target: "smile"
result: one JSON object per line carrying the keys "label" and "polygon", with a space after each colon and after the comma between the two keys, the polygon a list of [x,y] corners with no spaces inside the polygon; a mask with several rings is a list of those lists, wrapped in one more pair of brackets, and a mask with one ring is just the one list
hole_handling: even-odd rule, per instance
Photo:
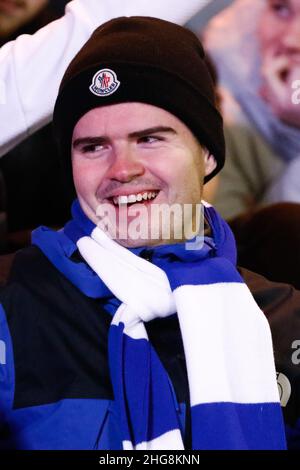
{"label": "smile", "polygon": [[136,193],[138,194],[121,195],[111,198],[115,206],[116,205],[123,205],[132,204],[138,202],[144,202],[155,199],[159,192],[160,191],[150,191],[152,192],[145,191],[147,192]]}

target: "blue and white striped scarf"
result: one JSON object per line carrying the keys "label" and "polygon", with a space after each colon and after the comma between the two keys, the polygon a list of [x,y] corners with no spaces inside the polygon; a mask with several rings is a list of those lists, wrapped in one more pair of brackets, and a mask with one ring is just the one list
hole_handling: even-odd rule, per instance
{"label": "blue and white striped scarf", "polygon": [[75,241],[81,255],[97,276],[121,303],[114,314],[109,331],[109,363],[114,395],[114,410],[124,449],[184,449],[172,388],[167,374],[156,352],[149,341],[144,323],[156,318],[164,318],[177,312],[182,336],[187,367],[191,407],[192,449],[285,449],[284,432],[275,372],[270,330],[267,321],[235,267],[236,259],[235,243],[230,229],[210,205],[205,208],[205,215],[211,228],[216,249],[204,258],[192,252],[187,256],[173,257],[168,269],[163,269],[137,256],[133,251],[122,247],[90,222],[82,223],[84,216],[78,204],[73,211],[73,220],[66,225],[63,233]]}

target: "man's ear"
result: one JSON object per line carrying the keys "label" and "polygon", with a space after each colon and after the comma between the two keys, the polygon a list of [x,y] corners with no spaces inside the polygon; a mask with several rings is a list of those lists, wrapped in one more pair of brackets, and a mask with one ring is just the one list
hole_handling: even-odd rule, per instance
{"label": "man's ear", "polygon": [[204,155],[204,160],[205,176],[207,176],[213,172],[217,165],[217,163],[213,155],[205,148],[203,149]]}

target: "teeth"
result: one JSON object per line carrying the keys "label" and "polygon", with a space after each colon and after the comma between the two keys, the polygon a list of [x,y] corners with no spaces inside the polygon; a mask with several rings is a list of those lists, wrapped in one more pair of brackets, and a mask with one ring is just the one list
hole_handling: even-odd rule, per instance
{"label": "teeth", "polygon": [[127,204],[127,196],[121,196],[113,198],[115,204]]}
{"label": "teeth", "polygon": [[137,195],[129,195],[127,198],[127,202],[130,203],[135,203],[137,199],[136,196]]}
{"label": "teeth", "polygon": [[157,196],[158,192],[159,191],[155,192],[149,192],[127,195],[129,196],[124,195],[113,197],[113,203],[116,205],[122,205],[130,203],[140,202],[143,200],[148,200],[153,199]]}

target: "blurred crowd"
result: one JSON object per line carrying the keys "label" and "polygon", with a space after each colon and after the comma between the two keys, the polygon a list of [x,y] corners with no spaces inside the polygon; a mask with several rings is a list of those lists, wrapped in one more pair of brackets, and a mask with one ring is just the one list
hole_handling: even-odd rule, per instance
{"label": "blurred crowd", "polygon": [[299,259],[299,247],[300,157],[300,105],[299,101],[300,57],[300,0],[235,0],[229,7],[213,18],[202,33],[207,51],[215,67],[220,105],[224,119],[227,151],[225,165],[208,196],[222,215],[229,221],[237,239],[239,251],[239,263],[275,281],[288,282],[300,289],[298,271]]}
{"label": "blurred crowd", "polygon": [[205,32],[206,47],[216,66],[218,71],[222,110],[225,119],[227,136],[227,159],[225,168],[221,176],[215,203],[220,211],[228,218],[236,216],[248,210],[264,205],[284,201],[300,202],[300,184],[298,175],[300,170],[300,108],[293,100],[294,88],[300,78],[300,0],[236,0],[232,6],[213,19]]}

